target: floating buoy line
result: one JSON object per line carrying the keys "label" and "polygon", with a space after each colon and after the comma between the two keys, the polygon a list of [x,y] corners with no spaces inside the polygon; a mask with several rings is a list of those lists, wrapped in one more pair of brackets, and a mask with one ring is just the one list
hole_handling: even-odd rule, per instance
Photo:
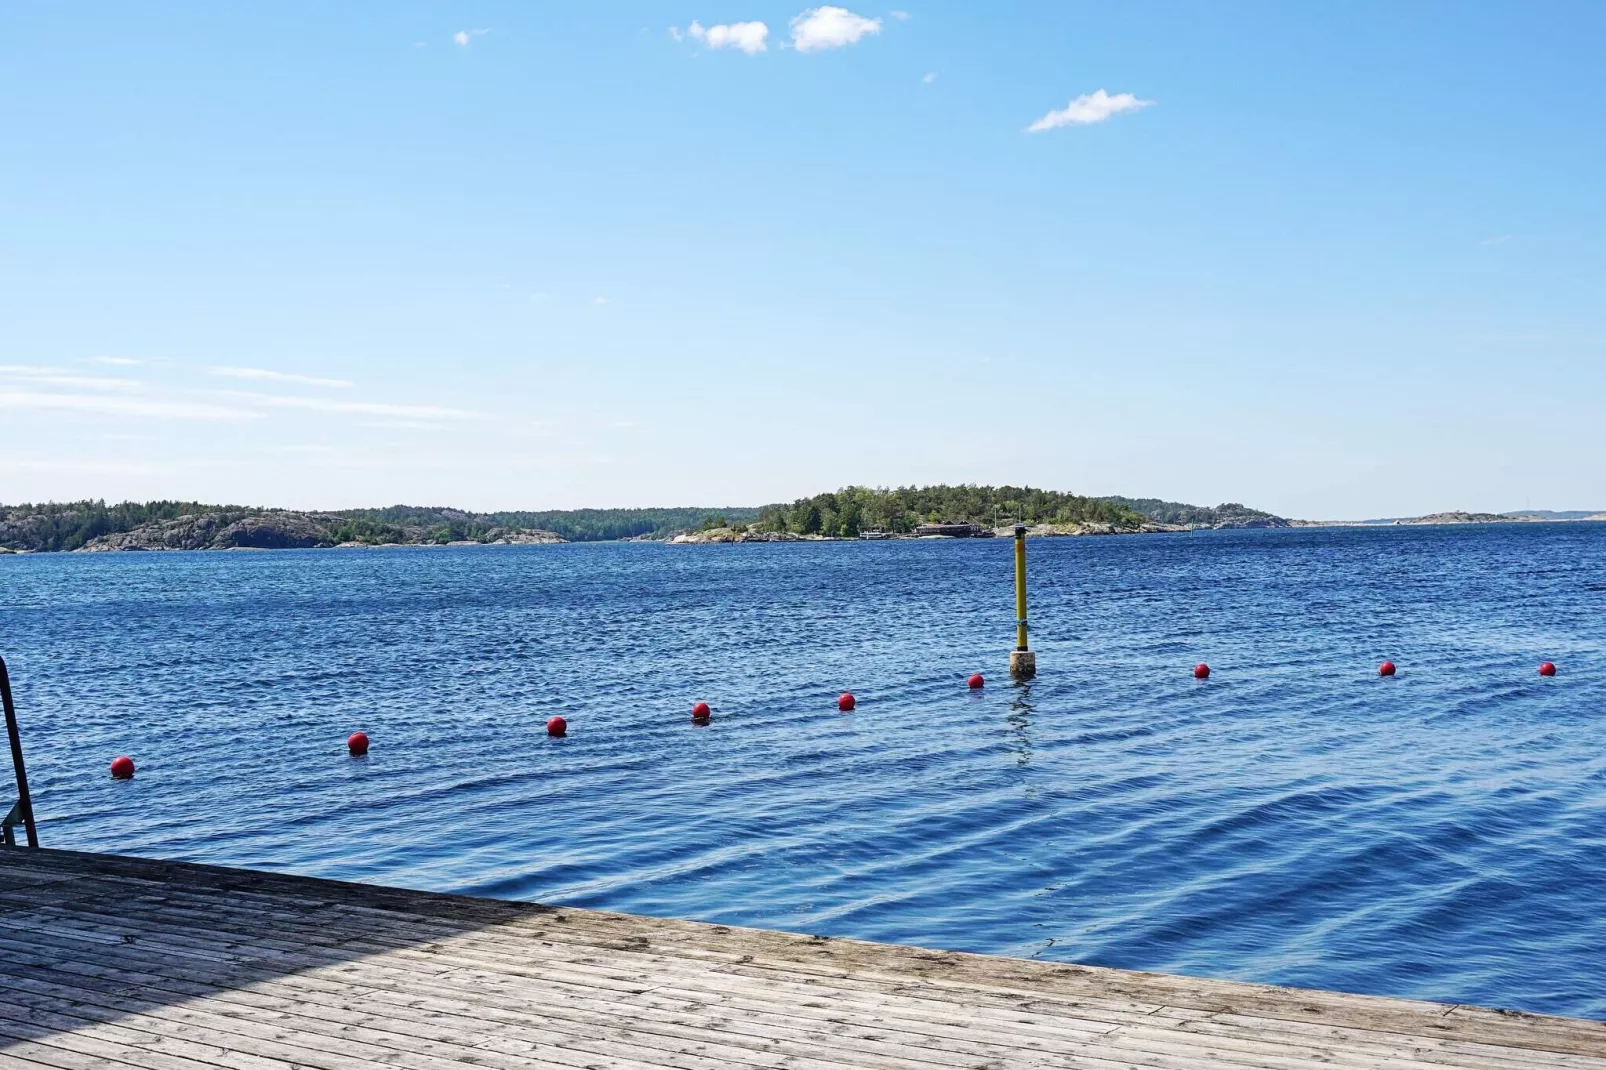
{"label": "floating buoy line", "polygon": [[[134,778],[136,768],[133,759],[126,755],[119,755],[110,764],[110,774],[114,779],[127,780]],[[362,757],[368,753],[371,739],[364,731],[356,731],[348,736],[346,742],[347,751],[353,757]],[[708,725],[712,719],[712,708],[707,701],[697,701],[691,708],[691,720],[695,725]],[[569,722],[562,716],[554,716],[545,723],[546,735],[556,738],[566,737]],[[842,692],[836,700],[838,711],[846,713],[856,710],[857,700],[853,692]],[[1378,665],[1377,673],[1380,677],[1391,678],[1398,674],[1398,666],[1391,660],[1385,660]],[[985,677],[979,672],[970,675],[966,681],[968,690],[979,691],[985,687]],[[1200,662],[1192,670],[1192,676],[1200,681],[1209,679],[1212,671],[1208,663]],[[1537,666],[1540,677],[1555,677],[1558,671],[1554,662],[1546,661]]]}

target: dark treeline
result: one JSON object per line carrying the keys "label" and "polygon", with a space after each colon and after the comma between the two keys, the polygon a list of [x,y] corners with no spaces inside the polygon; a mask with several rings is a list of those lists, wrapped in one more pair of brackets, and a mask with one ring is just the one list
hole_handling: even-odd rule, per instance
{"label": "dark treeline", "polygon": [[221,526],[249,517],[295,517],[311,523],[326,541],[363,543],[481,541],[511,530],[548,530],[571,542],[611,540],[643,536],[658,537],[707,525],[715,514],[736,524],[754,520],[757,509],[660,508],[656,509],[588,509],[561,511],[477,513],[439,507],[392,506],[383,508],[301,512],[179,501],[126,502],[112,505],[100,500],[0,506],[0,545],[14,550],[73,551],[101,536],[126,533],[147,525],[189,517],[208,517]]}
{"label": "dark treeline", "polygon": [[299,512],[177,501],[128,502],[112,505],[97,501],[0,506],[0,547],[17,550],[70,551],[96,539],[187,517],[206,517],[220,527],[250,518],[264,518],[276,524],[297,523],[318,544],[492,541],[518,531],[549,531],[571,542],[665,537],[682,531],[731,526],[767,531],[852,537],[869,528],[902,534],[927,521],[973,522],[990,527],[1017,522],[1107,524],[1118,530],[1134,530],[1150,519],[1170,524],[1251,525],[1280,519],[1238,504],[1202,507],[1151,499],[1095,498],[1025,487],[940,485],[892,488],[851,487],[760,508],[695,508],[591,509],[476,513],[443,507],[393,506],[381,508]]}
{"label": "dark treeline", "polygon": [[988,527],[1010,523],[1102,523],[1125,529],[1139,528],[1145,518],[1133,509],[1114,501],[1026,487],[959,485],[890,488],[851,487],[760,509],[755,524],[760,530],[851,537],[868,528],[903,534],[928,521],[974,522]]}
{"label": "dark treeline", "polygon": [[663,537],[676,532],[695,529],[716,512],[734,522],[749,522],[758,514],[756,509],[652,508],[624,509],[594,509],[473,513],[447,508],[397,506],[381,508],[340,510],[338,514],[348,520],[339,532],[350,532],[349,541],[384,541],[381,532],[389,533],[419,527],[437,529],[445,536],[438,541],[478,539],[493,529],[534,529],[550,531],[571,542],[616,540],[640,537]]}
{"label": "dark treeline", "polygon": [[149,523],[191,515],[208,514],[222,517],[225,524],[262,511],[238,506],[224,506],[178,501],[125,502],[108,506],[103,500],[62,503],[47,503],[0,506],[0,545],[39,551],[71,551],[102,535],[125,532]]}
{"label": "dark treeline", "polygon": [[1205,507],[1145,498],[1137,499],[1113,496],[1106,500],[1129,508],[1159,522],[1170,524],[1189,524],[1210,525],[1251,522],[1277,519],[1271,514],[1236,503],[1226,503],[1213,507]]}

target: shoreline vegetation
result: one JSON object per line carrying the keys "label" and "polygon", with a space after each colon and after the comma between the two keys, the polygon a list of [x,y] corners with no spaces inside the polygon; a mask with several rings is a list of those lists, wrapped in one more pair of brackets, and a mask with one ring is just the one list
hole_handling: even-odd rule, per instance
{"label": "shoreline vegetation", "polygon": [[756,508],[693,508],[595,509],[477,513],[441,507],[394,506],[374,509],[305,511],[169,501],[108,505],[103,501],[0,505],[0,553],[353,548],[404,546],[526,545],[605,541],[661,541],[673,544],[709,544],[1008,536],[1020,522],[1031,537],[1074,536],[1182,532],[1200,529],[1339,527],[1587,521],[1606,521],[1606,511],[1490,513],[1443,512],[1417,517],[1354,521],[1291,520],[1235,503],[1206,507],[1152,499],[1083,496],[1023,487],[941,485],[894,488],[854,487]]}

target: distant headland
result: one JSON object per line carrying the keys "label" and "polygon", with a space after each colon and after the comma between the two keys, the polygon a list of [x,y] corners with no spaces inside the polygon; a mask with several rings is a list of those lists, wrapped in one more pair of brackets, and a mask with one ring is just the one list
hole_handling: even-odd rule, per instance
{"label": "distant headland", "polygon": [[1506,523],[1606,520],[1606,511],[1484,513],[1444,512],[1418,517],[1355,521],[1292,520],[1236,503],[1200,506],[1149,498],[1091,497],[1027,487],[960,485],[891,488],[851,487],[762,507],[592,509],[477,513],[443,507],[400,506],[324,511],[306,511],[171,501],[106,505],[104,500],[0,506],[0,553],[189,550],[468,545],[512,545],[635,540],[699,543],[810,541],[1004,535],[1021,523],[1033,537],[1152,533],[1210,529]]}

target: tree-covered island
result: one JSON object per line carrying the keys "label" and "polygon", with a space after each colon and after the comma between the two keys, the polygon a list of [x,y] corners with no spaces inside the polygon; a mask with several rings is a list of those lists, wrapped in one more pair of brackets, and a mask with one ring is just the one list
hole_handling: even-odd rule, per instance
{"label": "tree-covered island", "polygon": [[1025,487],[962,485],[874,488],[857,486],[757,508],[695,508],[595,509],[477,513],[442,507],[398,506],[327,511],[303,511],[172,501],[108,504],[101,500],[0,506],[0,550],[23,552],[187,549],[297,548],[390,545],[517,544],[669,538],[691,532],[690,541],[731,541],[738,538],[854,538],[871,531],[901,537],[932,521],[973,524],[987,530],[1016,523],[1028,524],[1035,533],[1125,533],[1185,526],[1286,526],[1283,519],[1233,503],[1211,508],[1147,499],[1092,497]]}

